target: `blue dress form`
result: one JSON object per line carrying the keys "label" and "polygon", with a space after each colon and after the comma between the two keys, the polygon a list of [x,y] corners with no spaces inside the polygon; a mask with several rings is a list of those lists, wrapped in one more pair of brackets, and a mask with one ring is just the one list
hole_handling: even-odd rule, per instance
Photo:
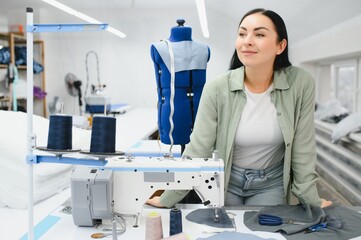
{"label": "blue dress form", "polygon": [[[206,79],[206,66],[210,56],[210,51],[207,45],[192,40],[192,29],[187,26],[183,26],[185,20],[177,20],[178,26],[172,27],[169,39],[174,53],[175,79],[174,111],[173,120],[174,128],[172,132],[173,144],[180,144],[183,148],[190,140],[189,138],[192,131],[201,95]],[[172,144],[169,135],[171,127],[169,118],[170,114],[171,76],[170,56],[167,44],[164,40],[151,45],[151,57],[154,63],[158,97],[158,128],[161,142],[167,144]]]}

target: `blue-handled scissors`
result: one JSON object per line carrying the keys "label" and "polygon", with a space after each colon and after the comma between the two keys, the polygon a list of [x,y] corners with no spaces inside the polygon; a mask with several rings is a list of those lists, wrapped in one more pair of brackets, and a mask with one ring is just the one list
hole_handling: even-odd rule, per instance
{"label": "blue-handled scissors", "polygon": [[305,233],[310,233],[315,232],[321,230],[319,229],[327,228],[327,223],[321,223],[317,224],[313,226],[312,226],[305,230]]}
{"label": "blue-handled scissors", "polygon": [[275,226],[281,225],[284,224],[291,224],[304,225],[307,223],[303,222],[298,222],[290,220],[285,220],[280,217],[273,215],[265,214],[261,214],[258,216],[259,220],[260,221],[258,221],[260,225]]}
{"label": "blue-handled scissors", "polygon": [[340,220],[333,216],[327,215],[324,222],[317,224],[306,229],[305,233],[310,233],[318,231],[324,228],[331,227],[335,228],[340,229],[343,227],[343,223]]}

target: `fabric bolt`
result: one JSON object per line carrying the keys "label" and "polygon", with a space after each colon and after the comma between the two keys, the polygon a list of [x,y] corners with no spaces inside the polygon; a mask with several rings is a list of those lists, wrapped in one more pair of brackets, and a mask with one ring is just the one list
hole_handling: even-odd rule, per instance
{"label": "fabric bolt", "polygon": [[[258,212],[254,211],[244,213],[244,224],[250,229],[255,231],[280,232],[287,240],[319,240],[330,239],[345,240],[361,236],[361,214],[349,208],[341,206],[332,206],[325,208],[311,207],[307,205],[298,205],[294,206],[285,206],[265,207]],[[277,226],[266,226],[258,224],[258,214],[265,213],[278,216],[284,219],[291,219],[298,222],[310,222],[309,224],[303,225],[284,224]],[[314,225],[323,222],[327,215],[339,220],[342,224],[341,228],[334,227],[329,224],[327,228],[323,228],[311,233],[304,233],[305,230]]]}
{"label": "fabric bolt", "polygon": [[276,240],[273,238],[263,238],[252,234],[248,234],[236,232],[224,231],[225,232],[218,233],[206,238],[197,238],[196,240],[237,240],[243,239],[248,240]]}
{"label": "fabric bolt", "polygon": [[196,223],[218,228],[234,228],[234,225],[232,221],[226,212],[223,208],[218,209],[219,220],[216,223],[214,220],[215,214],[215,210],[211,208],[206,208],[202,209],[198,209],[193,211],[186,215],[186,219],[189,221]]}

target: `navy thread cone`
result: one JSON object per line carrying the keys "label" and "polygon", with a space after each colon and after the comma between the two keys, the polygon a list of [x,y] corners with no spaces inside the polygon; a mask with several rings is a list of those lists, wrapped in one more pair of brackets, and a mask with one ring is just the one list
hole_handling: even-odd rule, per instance
{"label": "navy thread cone", "polygon": [[170,232],[170,236],[177,234],[182,232],[182,217],[181,210],[177,208],[172,208],[170,212],[170,227],[169,225]]}
{"label": "navy thread cone", "polygon": [[92,126],[91,143],[90,152],[93,153],[114,153],[115,151],[116,128],[116,119],[113,117],[101,116],[97,116],[93,118]]}
{"label": "navy thread cone", "polygon": [[49,119],[49,127],[48,136],[47,149],[52,150],[71,150],[72,148],[72,116],[66,115],[51,115]]}

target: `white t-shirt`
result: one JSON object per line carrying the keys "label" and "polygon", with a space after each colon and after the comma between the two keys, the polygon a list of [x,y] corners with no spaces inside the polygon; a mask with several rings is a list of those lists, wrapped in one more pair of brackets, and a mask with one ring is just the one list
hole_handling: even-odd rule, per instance
{"label": "white t-shirt", "polygon": [[241,117],[234,140],[233,161],[236,166],[245,169],[263,169],[280,161],[283,159],[285,150],[283,137],[277,118],[277,112],[275,107],[270,98],[270,93],[273,88],[272,84],[264,93],[252,93],[245,86],[245,92],[247,97],[247,101],[243,111]]}

